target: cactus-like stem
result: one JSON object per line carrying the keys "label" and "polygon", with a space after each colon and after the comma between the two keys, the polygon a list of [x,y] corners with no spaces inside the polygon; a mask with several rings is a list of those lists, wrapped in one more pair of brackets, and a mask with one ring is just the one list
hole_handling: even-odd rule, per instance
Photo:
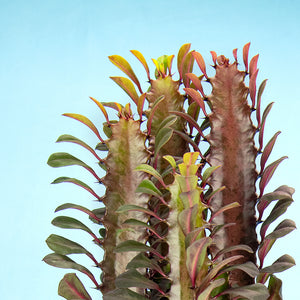
{"label": "cactus-like stem", "polygon": [[105,162],[107,169],[107,174],[103,181],[106,187],[106,193],[103,199],[106,209],[106,213],[103,222],[106,228],[106,236],[103,243],[103,247],[105,252],[103,261],[101,265],[103,272],[103,283],[101,288],[104,293],[115,288],[115,278],[119,275],[124,272],[127,265],[136,254],[135,252],[130,252],[114,253],[114,249],[120,242],[128,240],[133,240],[142,242],[146,240],[144,231],[134,231],[122,224],[128,219],[133,218],[146,222],[147,218],[142,213],[136,212],[130,212],[123,214],[117,214],[116,211],[121,205],[130,204],[146,207],[148,199],[147,195],[135,192],[140,182],[148,176],[144,173],[134,171],[137,166],[142,163],[146,163],[148,158],[148,154],[145,149],[145,136],[140,130],[140,122],[129,119],[125,119],[121,118],[118,123],[111,125],[112,133],[112,137],[106,142],[109,149],[107,158]]}

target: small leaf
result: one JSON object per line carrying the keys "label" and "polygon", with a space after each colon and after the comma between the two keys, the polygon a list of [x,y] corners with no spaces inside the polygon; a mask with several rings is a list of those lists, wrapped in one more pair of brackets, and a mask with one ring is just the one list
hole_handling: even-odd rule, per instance
{"label": "small leaf", "polygon": [[239,49],[236,48],[234,49],[233,50],[233,54],[236,64],[237,62],[237,50]]}
{"label": "small leaf", "polygon": [[257,284],[248,285],[248,286],[232,288],[221,293],[220,295],[228,294],[231,296],[237,297],[238,296],[243,297],[250,300],[264,300],[268,299],[269,295],[269,291],[268,290],[264,285],[260,283],[255,283]]}
{"label": "small leaf", "polygon": [[250,253],[254,253],[253,249],[247,245],[241,244],[240,245],[236,245],[228,247],[225,248],[220,251],[215,255],[214,260],[215,261],[221,256],[226,253],[234,251],[246,251]]}
{"label": "small leaf", "polygon": [[147,257],[142,253],[140,253],[135,257],[127,264],[126,269],[131,269],[146,268],[157,271],[159,273],[164,277],[166,277],[166,276],[158,264],[152,258],[152,260]]}
{"label": "small leaf", "polygon": [[218,287],[224,284],[225,283],[225,279],[224,278],[220,278],[215,280],[202,292],[201,293],[197,298],[197,300],[209,300],[211,299],[210,295],[213,290]]}
{"label": "small leaf", "polygon": [[261,122],[261,98],[267,82],[267,79],[265,79],[260,85],[258,90],[257,99],[256,115],[257,123],[258,123],[257,128],[260,128]]}
{"label": "small leaf", "polygon": [[85,254],[89,254],[89,252],[83,247],[77,243],[58,235],[52,234],[47,238],[46,242],[49,248],[55,252],[56,253],[63,255],[67,255],[77,253]]}
{"label": "small leaf", "polygon": [[258,213],[259,211],[259,216],[258,220],[261,221],[263,214],[264,211],[272,201],[284,199],[288,199],[292,200],[292,196],[295,191],[294,189],[285,185],[283,185],[276,189],[274,192],[268,193],[262,196],[259,200],[257,207]]}
{"label": "small leaf", "polygon": [[87,300],[92,300],[92,299],[79,279],[76,275],[75,273],[67,273],[60,282],[59,285],[58,290],[58,294],[68,300],[80,299]]}
{"label": "small leaf", "polygon": [[59,216],[55,218],[54,218],[51,223],[55,226],[66,229],[80,229],[90,234],[93,234],[93,232],[85,225],[81,222],[74,218],[69,217],[65,216]]}
{"label": "small leaf", "polygon": [[152,215],[153,216],[159,220],[162,221],[162,219],[152,211],[146,208],[139,206],[130,204],[126,204],[119,207],[116,211],[116,213],[122,213],[130,211],[137,211],[142,212],[148,215]]}
{"label": "small leaf", "polygon": [[252,58],[249,65],[249,74],[250,78],[253,76],[255,76],[255,72],[257,71],[257,64],[259,56],[259,54],[258,54],[253,57]]}
{"label": "small leaf", "polygon": [[98,181],[102,181],[101,180],[92,168],[79,159],[73,156],[68,153],[63,152],[59,152],[57,153],[53,153],[49,158],[47,164],[52,167],[56,168],[59,167],[70,166],[75,165],[84,167],[87,171],[89,171]]}
{"label": "small leaf", "polygon": [[88,185],[77,179],[68,177],[60,177],[56,179],[52,182],[52,184],[56,184],[64,182],[72,183],[79,186],[83,188],[89,192],[94,196],[100,201],[101,201],[101,197],[96,194]]}
{"label": "small leaf", "polygon": [[193,53],[193,57],[194,57],[200,69],[206,78],[208,78],[207,74],[206,73],[206,68],[204,60],[202,56],[199,52],[194,51]]}
{"label": "small leaf", "polygon": [[101,208],[103,210],[103,214],[101,214],[101,218],[100,218],[92,211],[82,206],[75,204],[70,203],[66,203],[66,204],[61,205],[55,209],[55,213],[56,212],[66,209],[74,209],[79,210],[89,215],[90,218],[94,220],[98,223],[100,224],[105,212],[105,209]]}
{"label": "small leaf", "polygon": [[188,43],[183,45],[182,45],[180,49],[179,50],[177,57],[177,67],[179,72],[180,78],[180,80],[182,80],[184,75],[183,70],[184,67],[183,67],[185,60],[186,57],[190,49],[191,45],[192,44]]}
{"label": "small leaf", "polygon": [[133,269],[131,269],[123,273],[116,278],[115,283],[117,288],[123,288],[136,287],[154,289],[159,290],[159,288],[158,284],[153,281],[148,279],[137,271]]}
{"label": "small leaf", "polygon": [[143,226],[141,227],[146,228],[152,232],[160,239],[162,239],[162,238],[151,226],[144,222],[140,221],[136,219],[127,219],[123,224],[135,226]]}
{"label": "small leaf", "polygon": [[144,244],[137,241],[131,240],[127,240],[125,241],[120,243],[115,247],[114,251],[115,253],[128,252],[134,251],[135,252],[150,252],[156,255],[161,258],[165,258],[163,256],[154,249]]}
{"label": "small leaf", "polygon": [[274,103],[275,102],[270,102],[272,103],[269,103],[265,110],[264,110],[262,118],[261,125],[259,132],[259,147],[258,152],[260,152],[262,150],[263,146],[263,138],[265,125],[266,119]]}
{"label": "small leaf", "polygon": [[175,160],[173,156],[169,155],[166,155],[162,157],[166,160],[167,160],[173,169],[174,170],[176,169],[176,165],[177,165]]}
{"label": "small leaf", "polygon": [[142,120],[143,112],[144,105],[146,97],[146,93],[144,93],[139,97],[137,105],[137,111],[139,115],[140,119],[141,120]]}
{"label": "small leaf", "polygon": [[271,179],[275,171],[279,165],[283,160],[287,158],[287,156],[284,156],[267,166],[264,170],[261,176],[261,179],[259,184],[260,192],[260,197],[262,196],[265,188]]}
{"label": "small leaf", "polygon": [[201,95],[195,90],[191,88],[184,88],[184,91],[199,105],[205,116],[207,116],[207,113],[205,107],[204,101]]}
{"label": "small leaf", "polygon": [[100,161],[102,161],[102,160],[96,153],[93,149],[84,142],[77,138],[71,135],[65,134],[59,137],[56,142],[69,142],[74,143],[80,145],[86,149],[90,152]]}
{"label": "small leaf", "polygon": [[101,151],[108,151],[109,150],[105,142],[101,143],[98,143],[95,149]]}
{"label": "small leaf", "polygon": [[218,54],[214,51],[210,51],[211,55],[212,55],[212,59],[214,63],[214,65],[216,65],[217,55]]}
{"label": "small leaf", "polygon": [[156,135],[155,140],[155,145],[154,158],[156,158],[159,153],[159,152],[163,146],[167,144],[167,143],[171,138],[173,134],[173,130],[172,129],[168,127],[165,127],[160,130],[159,131]]}
{"label": "small leaf", "polygon": [[136,190],[136,192],[143,193],[145,193],[158,197],[158,198],[162,196],[162,195],[161,191],[157,188],[151,180],[147,179],[144,179],[139,185]]}
{"label": "small leaf", "polygon": [[187,248],[186,253],[187,257],[186,262],[187,269],[191,280],[192,286],[193,287],[195,287],[196,280],[199,273],[206,257],[207,257],[207,247],[212,243],[212,239],[208,237],[207,237],[200,239],[195,242]]}
{"label": "small leaf", "polygon": [[259,69],[257,69],[254,74],[250,77],[249,83],[249,87],[250,97],[252,101],[252,108],[256,107],[255,106],[256,96],[256,80],[258,72]]}
{"label": "small leaf", "polygon": [[139,97],[138,95],[133,84],[132,85],[132,81],[127,78],[123,77],[110,77],[113,81],[119,85],[129,96],[134,102],[136,105],[138,102]]}
{"label": "small leaf", "polygon": [[147,126],[147,130],[149,136],[151,132],[152,121],[155,113],[155,112],[158,108],[160,103],[165,100],[165,96],[161,95],[163,96],[158,97],[153,104],[152,108],[151,109],[150,113],[148,117]]}
{"label": "small leaf", "polygon": [[263,223],[260,231],[261,239],[263,240],[265,236],[265,234],[270,224],[276,220],[279,217],[286,212],[287,209],[293,201],[292,199],[283,199],[279,201],[278,201],[272,210],[270,214],[267,218]]}
{"label": "small leaf", "polygon": [[271,275],[269,281],[269,283],[268,288],[270,292],[270,297],[267,299],[270,300],[282,300],[282,281],[275,276],[273,275]]}
{"label": "small leaf", "polygon": [[95,279],[93,275],[88,269],[83,266],[79,264],[78,264],[67,256],[54,253],[51,253],[44,257],[43,261],[52,266],[65,269],[73,269],[81,272],[87,275],[94,283],[97,288],[99,286]]}
{"label": "small leaf", "polygon": [[241,205],[237,202],[232,202],[234,203],[231,203],[220,208],[219,210],[212,214],[211,218],[210,218],[209,222],[213,222],[211,221],[217,216],[223,213],[224,211],[235,208],[240,206]]}
{"label": "small leaf", "polygon": [[198,211],[198,204],[197,204],[192,207],[188,208],[187,208],[180,212],[178,216],[178,222],[185,236],[195,229],[196,222],[195,221],[197,217]]}
{"label": "small leaf", "polygon": [[147,298],[143,296],[128,289],[123,289],[116,289],[107,293],[106,292],[103,296],[103,300],[114,300],[118,299],[127,300],[146,300]]}
{"label": "small leaf", "polygon": [[281,272],[286,270],[294,266],[295,264],[295,260],[290,256],[286,254],[277,259],[271,266],[266,267],[261,270],[262,273],[272,273],[270,274]]}
{"label": "small leaf", "polygon": [[265,239],[277,239],[282,237],[286,235],[296,229],[296,225],[294,221],[288,219],[284,219],[278,226],[277,225],[273,232],[266,236]]}
{"label": "small leaf", "polygon": [[99,107],[103,114],[105,118],[107,123],[109,123],[109,120],[107,112],[105,108],[102,103],[95,99],[96,98],[90,97],[91,100]]}
{"label": "small leaf", "polygon": [[227,272],[238,269],[243,271],[253,278],[255,278],[259,273],[259,271],[256,265],[252,262],[249,261],[243,264],[236,264],[225,269],[221,272]]}
{"label": "small leaf", "polygon": [[207,170],[206,168],[202,176],[202,181],[201,186],[203,187],[205,186],[208,179],[214,171],[220,167],[221,166],[210,166],[212,167],[208,167]]}
{"label": "small leaf", "polygon": [[131,53],[141,62],[145,69],[147,74],[147,77],[149,81],[151,80],[150,75],[149,68],[145,58],[144,57],[139,51],[135,50],[130,50]]}
{"label": "small leaf", "polygon": [[166,117],[160,124],[156,130],[156,132],[159,132],[162,128],[166,127],[170,127],[175,124],[176,120],[177,122],[177,117],[173,115],[169,115],[171,116]]}
{"label": "small leaf", "polygon": [[139,164],[141,165],[137,166],[135,170],[138,171],[142,171],[151,175],[157,179],[162,185],[163,187],[167,187],[166,186],[161,175],[151,166],[146,164]]}
{"label": "small leaf", "polygon": [[195,74],[191,73],[187,73],[186,75],[192,82],[197,90],[199,90],[203,98],[207,97],[205,96],[201,81]]}
{"label": "small leaf", "polygon": [[248,58],[250,43],[248,43],[244,45],[243,50],[243,59],[245,67],[245,71],[248,72]]}
{"label": "small leaf", "polygon": [[79,121],[87,126],[94,132],[101,142],[105,142],[104,141],[101,137],[96,127],[88,118],[84,116],[79,114],[70,113],[66,113],[62,115],[65,116],[66,116],[74,119]]}
{"label": "small leaf", "polygon": [[274,145],[278,136],[281,132],[279,130],[271,139],[265,147],[261,157],[261,159],[260,163],[261,169],[260,173],[261,175],[265,167],[266,162],[268,159],[270,155]]}
{"label": "small leaf", "polygon": [[108,57],[110,61],[114,64],[128,76],[137,86],[140,92],[143,93],[139,82],[136,76],[129,63],[122,57],[118,55],[113,55]]}

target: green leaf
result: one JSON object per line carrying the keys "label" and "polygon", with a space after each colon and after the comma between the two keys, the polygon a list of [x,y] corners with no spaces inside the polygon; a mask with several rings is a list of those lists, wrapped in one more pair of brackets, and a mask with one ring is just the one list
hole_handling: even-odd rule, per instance
{"label": "green leaf", "polygon": [[162,196],[162,195],[161,191],[157,188],[151,180],[147,179],[146,179],[141,182],[136,190],[136,192],[145,193],[158,197],[158,198]]}
{"label": "green leaf", "polygon": [[148,279],[142,275],[137,271],[133,269],[130,269],[116,278],[115,283],[117,288],[123,288],[136,287],[154,289],[159,290],[159,288],[158,284],[153,281]]}
{"label": "green leaf", "polygon": [[58,235],[52,234],[47,238],[46,242],[49,248],[55,252],[55,253],[63,255],[67,255],[77,253],[90,254],[86,249],[77,243]]}
{"label": "green leaf", "polygon": [[221,166],[211,166],[213,167],[208,167],[204,172],[202,176],[202,184],[200,185],[204,186],[206,183],[208,179],[214,171],[220,167]]}
{"label": "green leaf", "polygon": [[95,149],[101,151],[108,151],[109,150],[105,142],[101,142],[103,143],[99,143],[97,144]]}
{"label": "green leaf", "polygon": [[167,155],[163,156],[164,159],[168,161],[173,169],[174,171],[176,168],[176,162],[173,156],[169,155]]}
{"label": "green leaf", "polygon": [[95,284],[98,288],[98,284],[95,279],[93,275],[88,269],[81,265],[75,262],[67,256],[58,254],[56,253],[51,253],[44,257],[43,261],[52,266],[65,269],[73,269],[81,272],[87,275]]}
{"label": "green leaf", "polygon": [[192,286],[194,287],[196,282],[197,276],[200,271],[205,259],[207,256],[207,247],[212,243],[212,239],[208,237],[207,237],[200,239],[195,242],[187,248],[186,253],[187,257],[186,264],[189,275],[191,279]]}
{"label": "green leaf", "polygon": [[116,211],[116,213],[122,213],[130,211],[137,211],[142,212],[148,215],[152,215],[153,216],[159,220],[162,221],[162,219],[152,211],[146,208],[140,206],[128,204],[127,204],[119,207]]}
{"label": "green leaf", "polygon": [[128,289],[123,289],[123,288],[121,289],[116,289],[107,293],[103,295],[103,300],[114,300],[118,299],[127,300],[146,300],[147,298],[143,296]]}
{"label": "green leaf", "polygon": [[152,260],[147,257],[142,253],[140,253],[135,257],[127,264],[126,269],[131,269],[146,268],[157,271],[159,273],[164,277],[166,277],[166,276],[158,264],[152,258]]}
{"label": "green leaf", "polygon": [[114,250],[115,253],[128,252],[132,251],[145,252],[150,252],[154,254],[155,254],[161,258],[163,258],[156,250],[144,244],[137,241],[132,240],[128,240],[123,242],[122,242],[117,245]]}
{"label": "green leaf", "polygon": [[139,164],[141,165],[137,166],[135,170],[138,171],[142,171],[151,175],[157,179],[163,186],[163,187],[167,187],[166,186],[161,175],[151,166],[146,164]]}
{"label": "green leaf", "polygon": [[100,224],[102,219],[104,216],[105,212],[105,208],[100,208],[98,212],[98,216],[94,211],[91,211],[88,209],[82,206],[75,204],[70,203],[66,203],[62,205],[61,205],[55,209],[55,213],[56,212],[66,209],[74,209],[79,210],[89,215],[90,218],[95,222],[99,224]]}
{"label": "green leaf", "polygon": [[264,300],[268,299],[269,295],[269,291],[268,290],[264,285],[260,283],[255,283],[257,284],[254,284],[242,287],[232,288],[225,291],[221,293],[221,295],[228,294],[231,296],[236,297],[238,296],[243,297],[250,300]]}
{"label": "green leaf", "polygon": [[147,126],[147,130],[149,136],[151,132],[152,123],[155,113],[158,108],[160,103],[165,100],[165,96],[161,95],[163,96],[158,97],[155,101],[152,106],[152,108],[148,117]]}
{"label": "green leaf", "polygon": [[158,154],[161,149],[171,138],[173,134],[173,130],[172,129],[168,127],[164,127],[158,132],[155,138],[155,145],[154,158],[156,158]]}
{"label": "green leaf", "polygon": [[89,234],[93,234],[93,232],[85,225],[81,222],[73,218],[65,216],[59,216],[55,218],[54,218],[51,223],[55,226],[60,227],[58,228],[73,229],[80,229],[85,231],[89,233]]}
{"label": "green leaf", "polygon": [[81,187],[89,192],[94,196],[100,201],[101,201],[101,197],[96,194],[93,190],[93,189],[88,186],[88,185],[81,181],[75,178],[65,177],[60,177],[56,179],[52,182],[52,184],[56,184],[65,182],[72,183]]}
{"label": "green leaf", "polygon": [[295,260],[290,256],[286,254],[277,259],[271,266],[266,267],[261,270],[262,273],[272,273],[270,274],[281,272],[286,270],[294,266],[295,264]]}
{"label": "green leaf", "polygon": [[59,137],[56,142],[69,142],[74,143],[80,145],[86,149],[90,152],[100,161],[101,161],[101,159],[91,147],[81,140],[71,135],[65,134]]}
{"label": "green leaf", "polygon": [[196,219],[199,211],[198,210],[198,204],[195,204],[195,205],[189,208],[185,209],[179,213],[178,218],[178,222],[185,236],[187,235],[195,229],[196,224]]}
{"label": "green leaf", "polygon": [[159,132],[162,128],[169,127],[170,127],[176,123],[177,119],[177,117],[173,115],[170,115],[164,119],[157,128],[156,131],[157,132]]}
{"label": "green leaf", "polygon": [[282,300],[282,281],[275,276],[274,275],[270,275],[269,283],[268,287],[270,292],[270,297],[267,299],[270,300]]}
{"label": "green leaf", "polygon": [[217,279],[212,282],[197,298],[197,300],[208,300],[212,299],[210,297],[211,292],[216,288],[224,284],[225,283],[225,279],[223,278],[219,279]]}
{"label": "green leaf", "polygon": [[135,50],[130,50],[131,53],[141,62],[145,69],[147,74],[148,79],[150,82],[150,77],[149,68],[147,63],[143,55],[139,51]]}
{"label": "green leaf", "polygon": [[92,299],[79,279],[76,275],[75,273],[67,273],[60,282],[59,285],[58,290],[58,294],[68,300],[82,299],[85,300],[92,300]]}
{"label": "green leaf", "polygon": [[100,140],[101,142],[105,142],[104,141],[101,137],[96,127],[88,118],[84,116],[79,114],[70,113],[66,113],[62,115],[65,116],[66,116],[74,119],[79,121],[89,127],[96,135]]}

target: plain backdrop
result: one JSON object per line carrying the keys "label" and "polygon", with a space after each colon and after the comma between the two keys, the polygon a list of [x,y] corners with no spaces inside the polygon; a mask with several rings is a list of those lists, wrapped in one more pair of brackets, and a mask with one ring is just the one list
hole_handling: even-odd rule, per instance
{"label": "plain backdrop", "polygon": [[[61,230],[51,225],[51,220],[55,217],[54,210],[60,204],[71,202],[94,208],[98,205],[91,196],[72,184],[49,185],[58,176],[69,176],[81,179],[96,189],[100,195],[104,191],[94,183],[94,179],[79,167],[52,169],[46,163],[49,155],[54,152],[68,152],[97,168],[92,156],[78,146],[65,143],[55,144],[57,137],[65,133],[71,134],[94,146],[97,142],[95,136],[84,125],[60,115],[66,112],[80,113],[89,117],[100,128],[104,120],[99,109],[87,97],[92,96],[101,101],[129,102],[129,98],[108,76],[124,76],[108,59],[108,55],[119,54],[130,62],[145,87],[147,78],[143,68],[128,50],[136,49],[143,53],[153,71],[151,60],[165,54],[176,54],[182,44],[190,42],[193,48],[202,53],[208,66],[211,62],[210,49],[233,59],[231,50],[237,47],[240,63],[243,44],[251,41],[250,56],[260,53],[258,83],[268,77],[268,81],[263,98],[262,108],[272,101],[276,102],[267,120],[265,136],[268,141],[277,130],[282,130],[269,161],[273,161],[284,155],[290,156],[278,168],[266,191],[272,191],[283,183],[296,188],[295,201],[284,216],[299,223],[300,206],[299,157],[300,106],[299,81],[300,20],[299,16],[300,2],[296,0],[207,1],[119,0],[112,1],[90,0],[26,0],[0,0],[0,89],[1,111],[0,123],[1,137],[1,198],[0,295],[3,300],[48,300],[63,299],[57,295],[57,284],[67,271],[51,267],[42,262],[42,258],[50,252],[44,241],[52,233],[68,236],[87,247],[100,261],[102,254],[84,233]],[[266,265],[287,252],[300,262],[299,230],[277,241],[267,259]],[[277,275],[283,280],[283,295],[285,300],[294,300],[298,291],[300,270],[298,266]],[[82,214],[72,211],[64,213],[80,218],[89,225],[88,220]],[[89,289],[93,299],[102,299],[97,291]],[[72,257],[76,260],[90,266],[90,260]],[[92,287],[92,283],[81,276],[87,287]],[[100,273],[91,267],[97,279]]]}

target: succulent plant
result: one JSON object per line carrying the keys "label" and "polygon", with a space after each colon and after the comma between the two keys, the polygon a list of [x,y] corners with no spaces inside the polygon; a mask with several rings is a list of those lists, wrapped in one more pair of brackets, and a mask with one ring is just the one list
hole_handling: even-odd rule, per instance
{"label": "succulent plant", "polygon": [[[269,104],[261,114],[261,100],[266,81],[262,82],[257,91],[256,85],[258,54],[248,62],[249,43],[243,47],[244,72],[238,69],[237,49],[233,50],[234,62],[211,51],[215,74],[212,78],[207,75],[205,63],[200,53],[190,50],[190,43],[180,47],[177,58],[178,80],[174,80],[172,70],[173,55],[165,55],[153,60],[156,75],[151,79],[149,67],[143,55],[135,49],[131,51],[144,67],[149,84],[149,89],[145,93],[130,64],[119,55],[110,55],[109,60],[125,73],[128,77],[111,77],[129,96],[134,106],[133,112],[130,103],[124,106],[115,102],[101,102],[91,97],[104,116],[103,131],[107,138],[102,137],[94,124],[86,117],[79,114],[63,114],[88,126],[95,134],[98,140],[95,150],[83,141],[66,134],[59,137],[58,142],[70,142],[82,146],[96,158],[101,172],[96,171],[79,159],[67,153],[53,153],[47,163],[53,167],[79,165],[88,171],[107,189],[103,196],[98,195],[96,186],[92,188],[78,179],[66,177],[57,178],[53,183],[70,182],[83,188],[99,201],[99,209],[90,210],[78,204],[67,203],[60,206],[55,210],[75,209],[87,214],[90,220],[99,225],[99,236],[80,221],[66,216],[58,216],[52,221],[53,225],[63,228],[80,229],[90,234],[93,240],[104,252],[102,261],[79,244],[58,235],[50,235],[46,242],[53,252],[44,258],[45,262],[56,267],[76,270],[87,275],[106,300],[117,299],[196,299],[200,300],[251,299],[282,299],[281,290],[282,281],[273,274],[286,270],[296,263],[289,255],[280,256],[271,266],[264,266],[265,258],[276,240],[294,230],[296,226],[292,220],[284,219],[272,232],[268,232],[269,226],[281,216],[292,202],[293,188],[283,185],[270,194],[264,192],[277,167],[286,157],[266,165],[280,131],[276,133],[265,146],[263,138],[266,119],[273,104]],[[75,273],[67,273],[60,282],[58,293],[67,300],[83,299],[90,300],[90,296]],[[100,280],[96,279],[91,271],[68,257],[75,253],[86,254],[99,269]],[[117,111],[117,120],[110,120],[107,108]],[[194,62],[198,65],[202,74],[196,76],[193,72]],[[205,95],[203,85],[211,85],[211,95]],[[265,208],[274,203],[268,216]]]}

